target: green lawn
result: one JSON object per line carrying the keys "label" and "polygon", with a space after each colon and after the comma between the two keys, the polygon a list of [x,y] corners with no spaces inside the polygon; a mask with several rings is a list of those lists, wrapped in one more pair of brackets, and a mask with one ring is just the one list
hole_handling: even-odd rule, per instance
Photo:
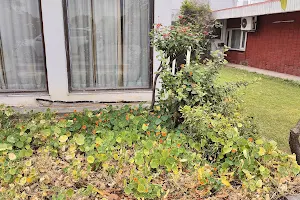
{"label": "green lawn", "polygon": [[283,151],[289,152],[288,140],[289,134],[289,130],[296,125],[296,124],[300,119],[300,84],[293,82],[249,72],[242,70],[227,67],[222,69],[219,78],[221,82],[233,82],[241,80],[252,82],[252,81],[256,81],[247,87],[240,90],[242,100],[244,101],[243,105],[246,114],[253,116],[261,132],[266,138],[275,140]]}

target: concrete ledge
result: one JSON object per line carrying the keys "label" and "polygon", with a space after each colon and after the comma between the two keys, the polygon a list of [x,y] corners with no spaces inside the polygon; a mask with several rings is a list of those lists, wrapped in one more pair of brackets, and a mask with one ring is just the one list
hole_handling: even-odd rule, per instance
{"label": "concrete ledge", "polygon": [[242,65],[234,64],[231,63],[226,65],[229,67],[231,67],[244,70],[251,72],[255,72],[256,73],[278,78],[300,82],[300,77],[287,74],[272,71],[256,68]]}
{"label": "concrete ledge", "polygon": [[[31,111],[36,112],[44,112],[48,110],[46,109],[50,109],[52,112],[63,113],[71,113],[75,110],[79,112],[83,111],[85,109],[91,110],[93,111],[101,109],[106,107],[110,105],[117,107],[121,107],[126,105],[133,106],[139,106],[139,103],[111,103],[105,104],[101,103],[97,104],[91,103],[68,104],[62,104],[55,103],[51,104],[42,106],[22,106],[24,107],[14,106],[12,107],[15,111],[21,113],[21,114],[25,114]],[[143,106],[150,106],[150,104],[148,103],[144,103]]]}

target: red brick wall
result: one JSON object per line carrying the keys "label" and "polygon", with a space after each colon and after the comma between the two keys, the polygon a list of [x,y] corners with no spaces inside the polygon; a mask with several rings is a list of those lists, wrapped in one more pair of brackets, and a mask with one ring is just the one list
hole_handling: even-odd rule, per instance
{"label": "red brick wall", "polygon": [[[229,62],[240,64],[247,63],[249,66],[284,73],[300,76],[300,12],[289,13],[268,15],[258,17],[258,27],[256,32],[249,32],[248,34],[246,50],[245,52],[237,51],[229,51],[227,58]],[[228,22],[229,27],[233,28],[237,26],[239,20],[235,19],[230,19]],[[296,20],[292,23],[280,23],[274,24],[273,21],[284,21],[287,20]]]}

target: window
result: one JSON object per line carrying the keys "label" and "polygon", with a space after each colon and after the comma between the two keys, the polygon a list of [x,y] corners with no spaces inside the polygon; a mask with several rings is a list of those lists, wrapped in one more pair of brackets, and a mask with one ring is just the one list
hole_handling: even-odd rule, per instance
{"label": "window", "polygon": [[228,29],[227,32],[226,41],[226,45],[232,50],[239,50],[244,51],[246,47],[247,36],[247,32],[243,31],[242,31],[239,29]]}
{"label": "window", "polygon": [[153,23],[152,22],[153,0],[76,0],[65,0],[65,6],[68,46],[69,67],[70,71],[69,80],[70,90],[119,89],[150,88],[151,84],[151,53],[150,48],[149,33]]}
{"label": "window", "polygon": [[33,91],[46,91],[47,89],[46,77],[45,58],[43,37],[42,30],[42,25],[40,4],[40,0],[1,0],[0,3],[0,92],[10,92]]}

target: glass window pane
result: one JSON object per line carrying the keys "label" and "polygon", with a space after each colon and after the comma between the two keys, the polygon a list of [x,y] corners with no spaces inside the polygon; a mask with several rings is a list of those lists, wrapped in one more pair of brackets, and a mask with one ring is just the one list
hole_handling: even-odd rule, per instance
{"label": "glass window pane", "polygon": [[234,49],[240,49],[241,35],[241,30],[232,30],[231,45],[230,47]]}
{"label": "glass window pane", "polygon": [[242,34],[243,34],[242,37],[242,48],[244,49],[246,45],[246,32],[243,31]]}
{"label": "glass window pane", "polygon": [[149,15],[150,9],[148,0],[142,0],[138,1],[134,0],[67,0],[67,8],[69,31],[69,40],[71,76],[71,81],[72,89],[95,89],[142,88],[149,87],[149,53],[150,49],[149,34],[150,29],[149,22]]}
{"label": "glass window pane", "polygon": [[83,88],[94,87],[93,75],[92,42],[92,20],[91,1],[87,0],[69,0],[68,3],[68,10],[69,44],[69,51],[71,70],[72,82],[71,84],[72,88]]}
{"label": "glass window pane", "polygon": [[227,33],[226,46],[230,47],[229,46],[230,34],[230,31],[227,31]]}
{"label": "glass window pane", "polygon": [[123,41],[124,64],[123,62],[124,70],[124,87],[149,87],[149,54],[150,50],[149,45],[149,10],[150,12],[149,4],[149,0],[124,0],[124,15],[123,22],[124,30]]}
{"label": "glass window pane", "polygon": [[106,89],[121,87],[122,79],[122,59],[121,61],[122,56],[121,52],[118,52],[118,46],[121,46],[121,19],[120,0],[94,0],[93,2],[95,29],[95,39],[94,43],[95,47],[94,51],[96,64],[95,67],[95,77],[96,75],[95,86],[97,88],[108,88]]}
{"label": "glass window pane", "polygon": [[2,52],[1,66],[0,71],[0,92],[5,90],[16,91],[23,90],[46,91],[46,83],[45,62],[41,23],[39,0],[0,0],[0,33],[1,43],[0,47]]}

